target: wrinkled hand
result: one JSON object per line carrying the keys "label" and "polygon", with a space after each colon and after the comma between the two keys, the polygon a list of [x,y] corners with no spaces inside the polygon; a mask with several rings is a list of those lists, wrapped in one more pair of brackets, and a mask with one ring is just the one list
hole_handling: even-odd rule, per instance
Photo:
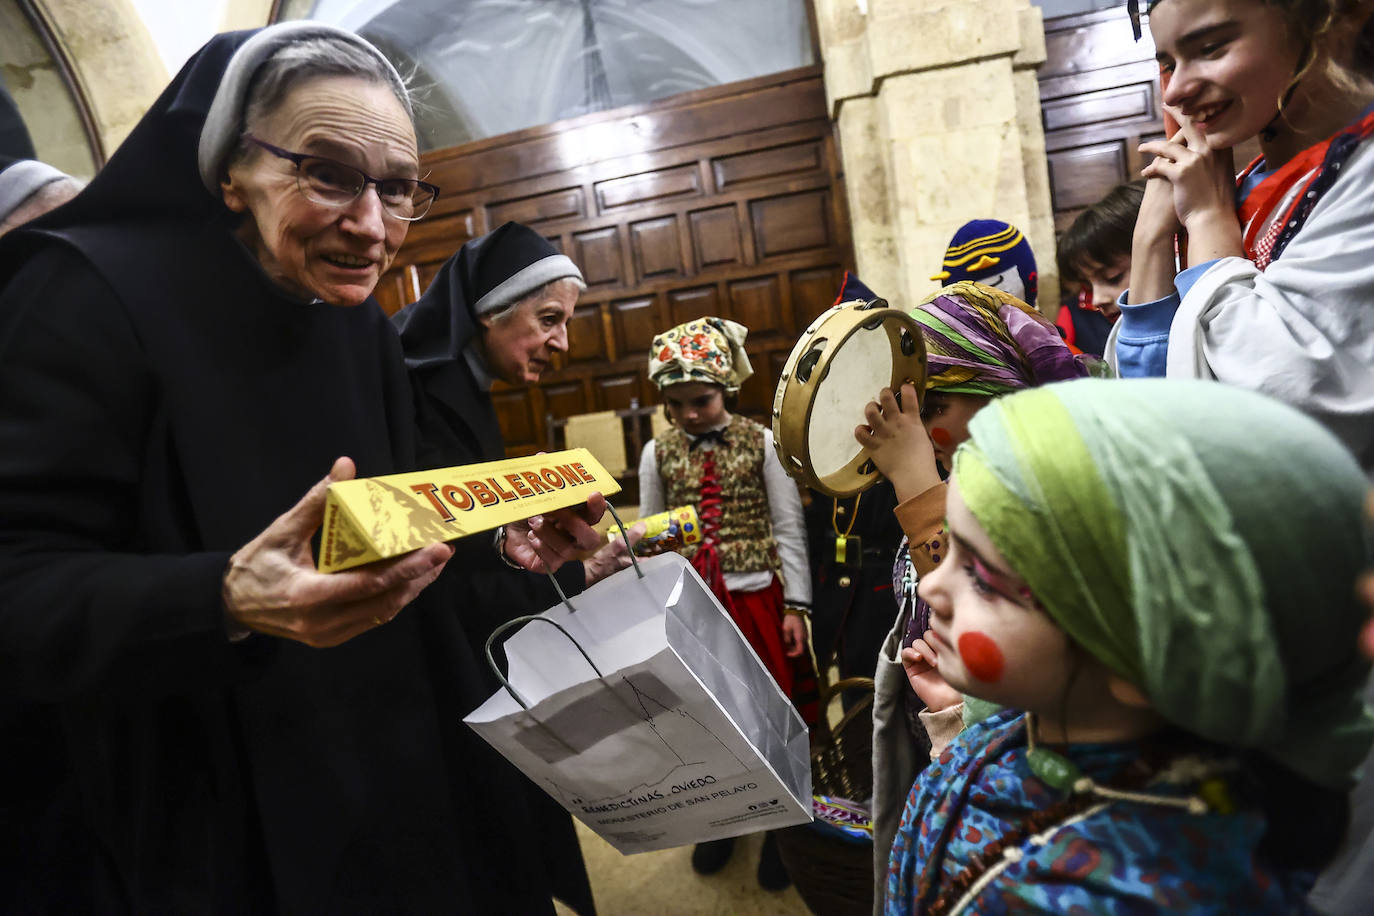
{"label": "wrinkled hand", "polygon": [[454,551],[446,544],[435,544],[395,558],[332,574],[317,573],[311,553],[311,539],[322,523],[329,483],[354,478],[356,471],[351,458],[339,458],[327,476],[317,483],[300,501],[231,557],[223,582],[222,593],[227,619],[238,627],[293,640],[315,647],[335,646],[392,619],[437,577]]}
{"label": "wrinkled hand", "polygon": [[600,492],[593,492],[585,504],[569,507],[506,525],[505,556],[533,573],[553,573],[566,562],[601,545],[601,536],[592,528],[605,513],[606,501]]}
{"label": "wrinkled hand", "polygon": [[926,638],[917,638],[910,647],[902,648],[900,655],[902,665],[912,687],[930,711],[936,712],[962,702],[962,694],[946,682],[940,675],[937,668],[938,656]]}
{"label": "wrinkled hand", "polygon": [[785,657],[793,658],[801,656],[806,649],[808,633],[805,621],[802,616],[794,614],[784,614],[782,622],[782,632]]}
{"label": "wrinkled hand", "polygon": [[865,408],[866,425],[859,425],[854,432],[855,438],[868,452],[876,467],[893,485],[899,502],[920,494],[940,482],[932,444],[921,421],[919,401],[914,386],[908,383],[902,386],[900,406],[890,388],[885,388]]}
{"label": "wrinkled hand", "polygon": [[1204,134],[1195,126],[1180,117],[1181,129],[1169,140],[1150,141],[1140,145],[1139,151],[1156,157],[1141,173],[1145,178],[1164,178],[1170,183],[1175,212],[1179,223],[1193,235],[1205,221],[1223,219],[1235,224],[1235,175],[1233,155],[1230,148],[1215,150],[1210,147]]}
{"label": "wrinkled hand", "polygon": [[[618,536],[598,549],[593,555],[584,562],[585,578],[585,585],[589,587],[604,578],[630,565],[630,549],[643,538],[646,528],[642,522],[638,522],[626,529],[626,539]],[[627,537],[631,548],[625,545]]]}

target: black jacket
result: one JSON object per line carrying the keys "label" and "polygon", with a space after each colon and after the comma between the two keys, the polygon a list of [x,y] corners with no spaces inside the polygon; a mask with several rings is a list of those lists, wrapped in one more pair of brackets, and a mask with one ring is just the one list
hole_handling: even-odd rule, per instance
{"label": "black jacket", "polygon": [[[477,332],[455,274],[463,258],[457,254],[444,265],[422,297],[395,317],[410,370],[414,391],[420,467],[446,467],[505,458],[503,438],[490,394],[479,386],[461,351]],[[464,632],[448,638],[470,644],[480,653],[494,628],[518,616],[542,612],[560,600],[548,577],[511,569],[497,560],[485,535],[476,535],[458,542],[456,560],[463,561],[463,576],[447,575],[430,588],[434,600],[454,611],[443,626],[460,626]],[[583,916],[594,916],[595,908],[579,842],[570,815],[533,782],[519,777],[533,818],[528,835],[538,853],[553,893]],[[575,595],[584,589],[585,572],[582,563],[566,563],[556,574],[565,594]],[[488,693],[502,688],[483,658],[481,671]],[[504,666],[504,654],[496,644],[492,650],[497,663]]]}
{"label": "black jacket", "polygon": [[813,581],[812,623],[816,654],[823,661],[832,654],[837,658],[842,677],[858,676],[873,677],[880,645],[895,621],[897,609],[892,587],[892,565],[903,532],[893,513],[897,501],[891,484],[881,479],[861,495],[851,534],[861,540],[861,555],[846,558],[854,562],[838,562],[836,556],[836,526],[841,533],[849,527],[855,501],[852,497],[838,501],[843,513],[832,518],[836,500],[812,490],[806,512]]}
{"label": "black jacket", "polygon": [[347,309],[289,299],[272,286],[232,235],[225,210],[199,183],[194,152],[207,105],[241,34],[216,38],[187,65],[93,183],[73,202],[0,242],[0,700],[9,768],[0,801],[0,912],[30,912],[549,912],[548,894],[519,843],[528,815],[512,771],[460,718],[486,695],[472,648],[423,595],[392,622],[327,651],[257,634],[232,644],[225,631],[221,589],[228,556],[292,506],[341,454],[353,457],[362,476],[414,468],[412,400],[396,336],[375,302]]}

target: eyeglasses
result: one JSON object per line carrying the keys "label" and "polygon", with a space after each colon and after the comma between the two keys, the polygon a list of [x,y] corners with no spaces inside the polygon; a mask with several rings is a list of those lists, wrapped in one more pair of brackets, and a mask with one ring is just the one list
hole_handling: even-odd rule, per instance
{"label": "eyeglasses", "polygon": [[296,168],[298,188],[307,199],[324,206],[343,207],[356,201],[369,185],[375,185],[381,204],[388,215],[407,221],[417,221],[425,215],[440,192],[437,186],[421,180],[406,178],[374,178],[353,167],[329,158],[287,151],[246,133],[245,139],[275,156],[292,162]]}

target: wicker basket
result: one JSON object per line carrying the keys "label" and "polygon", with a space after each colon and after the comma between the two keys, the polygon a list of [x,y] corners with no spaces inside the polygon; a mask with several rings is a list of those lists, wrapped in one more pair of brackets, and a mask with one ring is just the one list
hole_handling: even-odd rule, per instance
{"label": "wicker basket", "polygon": [[[783,829],[776,833],[780,856],[800,896],[815,916],[870,916],[873,906],[873,843],[835,835],[811,824]],[[821,693],[821,716],[811,735],[811,762],[814,793],[862,801],[872,796],[872,678],[848,678],[837,682]],[[864,689],[865,697],[846,710],[833,727],[825,713],[832,699],[842,691]]]}

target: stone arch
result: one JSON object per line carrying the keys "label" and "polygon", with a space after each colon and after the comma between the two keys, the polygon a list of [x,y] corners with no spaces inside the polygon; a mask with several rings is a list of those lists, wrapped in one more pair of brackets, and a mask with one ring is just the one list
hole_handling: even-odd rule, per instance
{"label": "stone arch", "polygon": [[[170,76],[154,41],[132,0],[18,0],[11,4],[0,4],[0,47],[4,52],[6,82],[35,139],[39,157],[79,177],[88,178],[120,144],[168,83]],[[274,5],[272,0],[220,0],[216,20],[207,33],[266,25]]]}

